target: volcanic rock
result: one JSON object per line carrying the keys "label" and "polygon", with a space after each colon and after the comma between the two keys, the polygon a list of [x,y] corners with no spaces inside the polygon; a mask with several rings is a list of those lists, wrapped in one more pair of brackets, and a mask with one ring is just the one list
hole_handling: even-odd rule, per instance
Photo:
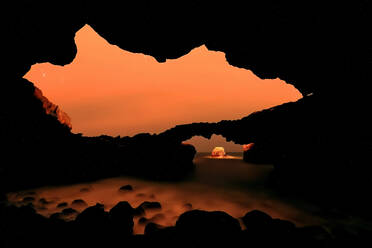
{"label": "volcanic rock", "polygon": [[210,212],[201,210],[192,210],[181,214],[176,223],[176,229],[181,238],[182,242],[185,242],[190,245],[194,243],[200,245],[204,245],[208,243],[211,245],[223,244],[227,245],[227,242],[231,242],[234,241],[238,242],[237,239],[241,232],[241,228],[238,220],[232,217],[224,212],[218,211],[214,211]]}
{"label": "volcanic rock", "polygon": [[161,204],[158,202],[152,202],[146,201],[142,203],[138,206],[141,207],[145,210],[156,210],[161,209]]}
{"label": "volcanic rock", "polygon": [[66,208],[62,210],[62,214],[65,215],[69,215],[76,214],[79,212],[72,208]]}
{"label": "volcanic rock", "polygon": [[128,184],[128,185],[121,186],[119,190],[120,191],[132,191],[133,189],[133,187],[132,186]]}
{"label": "volcanic rock", "polygon": [[133,220],[134,210],[127,201],[122,201],[115,205],[109,212],[109,216],[111,227],[111,228],[117,232],[119,232],[123,235],[128,235],[132,234],[133,230],[134,223]]}
{"label": "volcanic rock", "polygon": [[85,207],[89,205],[84,201],[85,200],[80,199],[76,199],[72,201],[71,206],[78,207]]}
{"label": "volcanic rock", "polygon": [[272,223],[272,218],[267,214],[261,211],[257,210],[253,210],[245,214],[243,218],[242,216],[242,220],[248,231],[249,230],[259,230],[257,229],[263,230],[267,229]]}
{"label": "volcanic rock", "polygon": [[64,208],[68,206],[68,203],[66,202],[61,202],[63,203],[59,203],[57,206],[57,208]]}

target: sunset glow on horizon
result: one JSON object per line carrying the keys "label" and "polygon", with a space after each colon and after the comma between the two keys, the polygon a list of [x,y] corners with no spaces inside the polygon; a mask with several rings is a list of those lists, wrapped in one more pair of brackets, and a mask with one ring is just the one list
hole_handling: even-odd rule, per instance
{"label": "sunset glow on horizon", "polygon": [[253,112],[278,105],[286,102],[295,101],[302,97],[301,93],[291,85],[279,79],[271,80],[263,80],[254,75],[251,71],[231,66],[226,61],[224,53],[220,52],[210,51],[204,46],[193,49],[190,53],[178,59],[160,63],[150,56],[128,52],[110,44],[96,33],[90,26],[87,25],[77,32],[75,39],[78,50],[75,60],[71,64],[64,66],[57,66],[47,63],[33,65],[31,70],[24,76],[42,90],[43,94],[71,117],[72,127],[73,132],[91,136],[105,134],[115,136],[131,136],[142,132],[159,133],[176,125],[197,122],[215,122],[227,119],[239,119]]}

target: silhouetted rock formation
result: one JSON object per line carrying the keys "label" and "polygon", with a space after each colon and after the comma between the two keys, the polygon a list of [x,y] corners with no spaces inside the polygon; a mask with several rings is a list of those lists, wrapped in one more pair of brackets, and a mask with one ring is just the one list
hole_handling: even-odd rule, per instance
{"label": "silhouetted rock formation", "polygon": [[154,202],[144,201],[146,202],[142,202],[138,207],[143,209],[146,210],[152,210],[161,209],[161,204],[158,202]]}
{"label": "silhouetted rock formation", "polygon": [[79,213],[78,211],[72,208],[66,208],[59,212],[58,212],[51,214],[49,218],[55,220],[73,221]]}
{"label": "silhouetted rock formation", "polygon": [[254,231],[257,229],[261,230],[259,231],[264,231],[270,225],[272,221],[272,219],[270,216],[263,212],[258,210],[253,210],[253,211],[246,213],[242,218],[242,220],[248,231]]}
{"label": "silhouetted rock formation", "polygon": [[109,211],[110,223],[112,226],[113,232],[117,231],[119,236],[124,235],[131,235],[133,232],[134,221],[133,223],[134,210],[130,205],[128,202],[120,202],[116,205]]}
{"label": "silhouetted rock formation", "polygon": [[78,213],[75,209],[71,208],[66,208],[62,210],[62,214],[67,215],[75,214]]}
{"label": "silhouetted rock formation", "polygon": [[71,206],[80,207],[84,207],[88,206],[86,202],[84,200],[80,199],[76,199],[72,201]]}
{"label": "silhouetted rock formation", "polygon": [[167,227],[165,227],[161,225],[151,222],[147,224],[145,228],[144,233],[146,235],[150,235],[155,234],[159,231],[160,231]]}
{"label": "silhouetted rock formation", "polygon": [[122,192],[128,191],[132,191],[133,189],[134,188],[130,185],[125,185],[121,187],[120,187],[119,191],[124,191]]}
{"label": "silhouetted rock formation", "polygon": [[39,201],[40,204],[45,205],[49,204],[51,202],[48,201],[44,198],[40,198]]}
{"label": "silhouetted rock formation", "polygon": [[97,205],[93,206],[87,208],[76,217],[76,222],[83,231],[84,229],[87,233],[94,234],[99,234],[104,231],[105,227],[108,225],[109,219],[109,215],[106,211],[105,213],[103,206],[100,204],[95,204]]}
{"label": "silhouetted rock formation", "polygon": [[234,242],[235,243],[239,236],[241,229],[239,221],[224,212],[217,211],[211,212],[199,210],[192,210],[182,214],[178,219],[176,223],[176,228],[181,240],[191,246],[195,244],[198,247],[204,244],[220,244],[220,245]]}
{"label": "silhouetted rock formation", "polygon": [[145,215],[145,209],[141,206],[136,207],[138,208],[133,209],[133,215],[136,216],[141,216]]}
{"label": "silhouetted rock formation", "polygon": [[61,202],[63,203],[59,203],[57,206],[57,208],[64,208],[68,206],[68,203],[66,202]]}

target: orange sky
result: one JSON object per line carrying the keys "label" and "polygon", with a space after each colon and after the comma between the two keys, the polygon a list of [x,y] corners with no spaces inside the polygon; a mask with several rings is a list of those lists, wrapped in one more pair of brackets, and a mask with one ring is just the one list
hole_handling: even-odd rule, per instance
{"label": "orange sky", "polygon": [[[123,51],[116,46],[111,45],[97,34],[88,24],[77,32],[75,39],[78,49],[77,56],[71,64],[64,66],[56,66],[49,63],[35,64],[24,77],[36,84],[52,102],[60,106],[72,118],[72,132],[80,132],[86,135],[98,135],[102,134],[128,136],[141,132],[158,133],[176,125],[194,122],[214,122],[226,119],[236,119],[241,118],[255,111],[274,106],[285,102],[294,101],[302,97],[298,90],[281,80],[261,80],[250,71],[230,66],[225,59],[224,53],[220,52],[209,51],[203,46],[196,48],[186,55],[176,60],[168,60],[164,63],[158,63],[153,57]],[[206,140],[195,138],[199,151],[205,149]]]}

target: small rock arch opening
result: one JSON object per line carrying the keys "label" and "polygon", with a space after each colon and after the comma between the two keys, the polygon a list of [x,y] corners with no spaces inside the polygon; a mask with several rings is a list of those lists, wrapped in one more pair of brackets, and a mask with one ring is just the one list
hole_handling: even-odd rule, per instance
{"label": "small rock arch opening", "polygon": [[213,134],[210,139],[200,136],[195,136],[190,139],[183,142],[184,143],[193,145],[197,151],[196,158],[201,157],[207,157],[213,159],[243,159],[243,155],[244,149],[243,145],[237,144],[231,141],[227,141],[222,135]]}

